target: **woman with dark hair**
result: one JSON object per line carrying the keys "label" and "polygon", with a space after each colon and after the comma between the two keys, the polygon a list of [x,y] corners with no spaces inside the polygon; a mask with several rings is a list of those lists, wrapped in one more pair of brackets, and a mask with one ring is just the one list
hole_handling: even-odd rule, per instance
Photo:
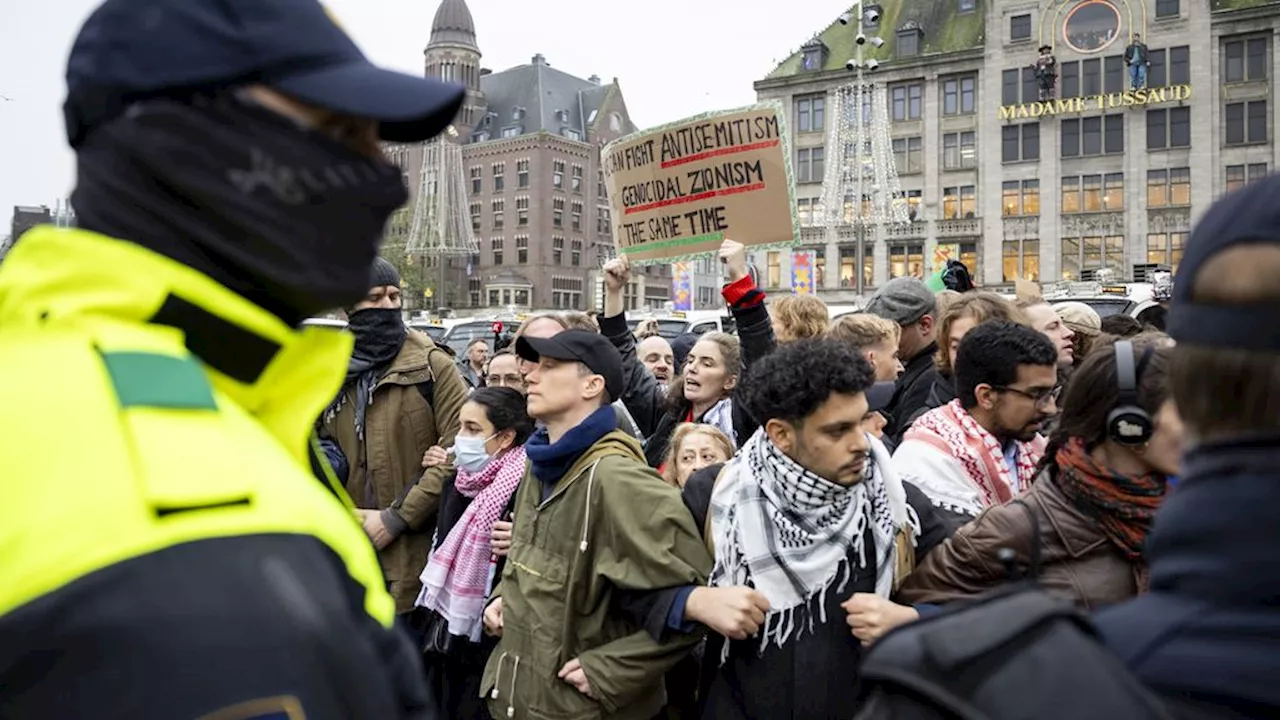
{"label": "woman with dark hair", "polygon": [[[444,485],[430,559],[421,575],[422,588],[419,594],[414,621],[425,633],[423,652],[429,684],[439,717],[488,720],[489,714],[478,693],[485,663],[497,640],[482,635],[482,611],[501,568],[490,539],[494,524],[508,515],[510,501],[526,470],[525,442],[533,432],[533,421],[527,416],[525,395],[511,387],[485,387],[474,390],[460,411],[460,427],[452,451],[457,474]],[[446,452],[434,447],[423,463],[438,464]]]}
{"label": "woman with dark hair", "polygon": [[[1168,476],[1178,473],[1184,426],[1166,389],[1171,347],[1166,337],[1152,332],[1127,341],[1103,337],[1079,367],[1064,396],[1060,423],[1050,439],[1033,486],[1020,497],[987,510],[934,550],[907,579],[900,592],[900,603],[942,603],[983,592],[1008,577],[1000,559],[1000,549],[1014,549],[1019,570],[1027,570],[1032,546],[1039,546],[1039,582],[1045,589],[1091,609],[1125,600],[1147,590],[1148,575],[1142,550],[1153,518],[1165,495]],[[1132,384],[1120,382],[1121,375],[1132,373]]]}

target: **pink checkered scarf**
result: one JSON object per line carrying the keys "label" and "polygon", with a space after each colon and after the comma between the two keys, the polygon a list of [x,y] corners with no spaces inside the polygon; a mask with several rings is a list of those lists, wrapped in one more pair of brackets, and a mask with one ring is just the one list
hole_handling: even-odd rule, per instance
{"label": "pink checkered scarf", "polygon": [[920,417],[905,434],[904,439],[914,439],[926,442],[949,454],[962,464],[967,474],[979,488],[984,498],[984,507],[1004,503],[1030,486],[1045,445],[1044,439],[1038,436],[1031,442],[1019,442],[1016,455],[1017,475],[1013,476],[1004,460],[1003,450],[995,437],[979,425],[962,407],[957,399]]}
{"label": "pink checkered scarf", "polygon": [[488,592],[493,558],[490,537],[493,526],[498,521],[526,471],[526,455],[523,447],[517,447],[494,459],[478,474],[472,475],[461,469],[457,471],[456,487],[461,494],[474,499],[450,532],[434,551],[420,577],[423,587],[416,604],[437,612],[447,621],[450,634],[467,637],[474,642],[479,641],[482,627],[481,619]]}

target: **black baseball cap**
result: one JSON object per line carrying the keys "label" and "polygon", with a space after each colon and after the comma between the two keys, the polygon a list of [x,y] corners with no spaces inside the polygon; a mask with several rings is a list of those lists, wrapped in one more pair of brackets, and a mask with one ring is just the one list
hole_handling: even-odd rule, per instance
{"label": "black baseball cap", "polygon": [[1280,243],[1280,178],[1280,174],[1273,174],[1225,196],[1211,206],[1196,226],[1188,243],[1174,282],[1168,320],[1169,334],[1179,343],[1204,347],[1266,352],[1280,350],[1280,325],[1277,321],[1278,308],[1271,302],[1248,305],[1196,303],[1192,298],[1192,289],[1198,271],[1218,253],[1239,244]]}
{"label": "black baseball cap", "polygon": [[625,389],[621,355],[608,339],[596,332],[585,330],[566,330],[548,338],[538,338],[520,337],[516,344],[516,353],[520,358],[535,363],[543,356],[556,360],[579,362],[586,366],[590,371],[603,377],[610,400],[620,399]]}
{"label": "black baseball cap", "polygon": [[380,136],[387,141],[416,142],[433,138],[449,125],[463,101],[465,87],[424,77],[382,69],[371,63],[318,0],[105,0],[87,19],[75,40],[67,65],[68,94],[64,107],[69,143],[76,148],[93,128],[121,114],[129,104],[149,98],[260,83],[299,100],[337,113],[380,121]]}
{"label": "black baseball cap", "polygon": [[869,411],[879,411],[883,410],[889,406],[896,389],[896,383],[892,381],[880,381],[872,384],[865,392],[869,407]]}

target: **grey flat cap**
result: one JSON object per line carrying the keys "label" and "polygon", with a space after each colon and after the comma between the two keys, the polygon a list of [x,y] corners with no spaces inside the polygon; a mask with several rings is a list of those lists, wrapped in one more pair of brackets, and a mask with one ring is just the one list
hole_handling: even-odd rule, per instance
{"label": "grey flat cap", "polygon": [[908,277],[899,277],[889,281],[873,296],[864,311],[906,326],[916,323],[924,316],[936,312],[936,299],[934,293],[919,279]]}

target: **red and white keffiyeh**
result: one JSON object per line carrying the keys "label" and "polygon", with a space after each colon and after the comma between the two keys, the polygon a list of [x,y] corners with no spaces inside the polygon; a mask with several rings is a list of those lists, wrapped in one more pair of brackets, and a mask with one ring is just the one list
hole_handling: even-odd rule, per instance
{"label": "red and white keffiyeh", "polygon": [[978,503],[962,502],[951,498],[950,492],[931,492],[948,480],[935,473],[904,466],[899,468],[921,487],[936,503],[941,497],[949,500],[946,505],[961,505],[952,509],[976,515],[981,509],[1008,501],[1028,487],[1034,479],[1037,465],[1043,453],[1045,440],[1038,436],[1030,442],[1016,441],[1016,474],[1011,472],[1005,460],[1005,453],[996,437],[980,426],[961,406],[958,399],[931,411],[915,421],[905,435],[900,452],[904,460],[916,454],[909,444],[922,443],[950,457],[962,467],[969,486],[977,489]]}

